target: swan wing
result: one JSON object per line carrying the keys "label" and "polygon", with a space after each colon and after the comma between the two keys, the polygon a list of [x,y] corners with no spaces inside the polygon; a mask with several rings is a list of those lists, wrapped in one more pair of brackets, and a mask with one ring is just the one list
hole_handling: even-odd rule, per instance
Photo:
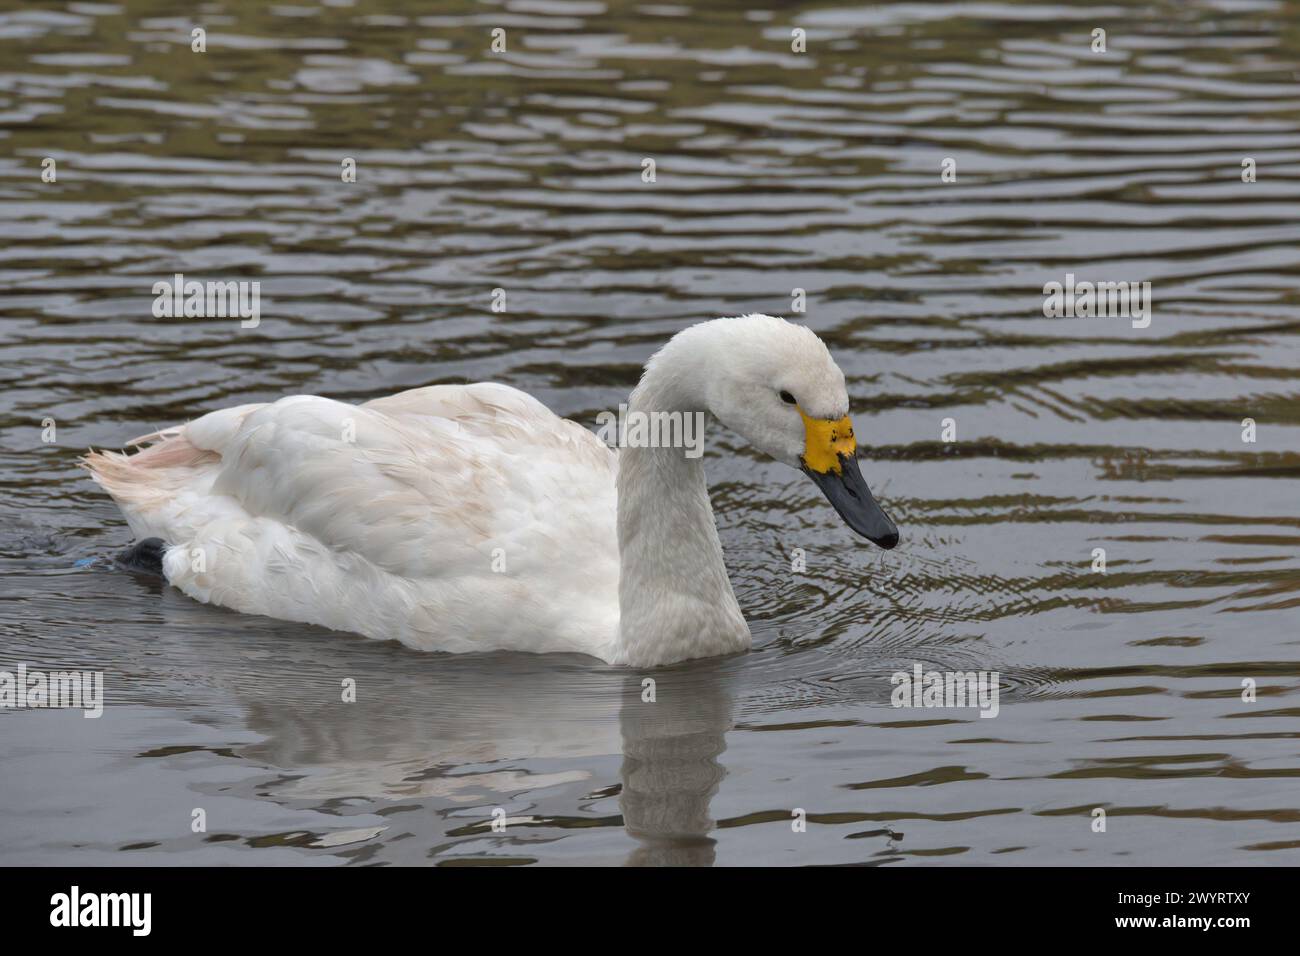
{"label": "swan wing", "polygon": [[91,473],[114,495],[137,534],[159,536],[169,545],[163,568],[169,581],[193,597],[241,610],[400,640],[423,649],[575,650],[600,656],[617,631],[616,455],[590,432],[555,415],[530,396],[503,385],[479,384],[415,389],[358,406],[317,396],[293,396],[268,404],[226,409],[152,437],[161,441],[132,456],[90,456]]}

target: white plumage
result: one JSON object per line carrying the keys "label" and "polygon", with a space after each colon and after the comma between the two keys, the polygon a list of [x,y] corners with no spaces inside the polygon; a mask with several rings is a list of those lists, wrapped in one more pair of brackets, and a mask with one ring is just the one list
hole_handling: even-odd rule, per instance
{"label": "white plumage", "polygon": [[[745,649],[750,636],[727,580],[700,462],[675,449],[629,448],[616,453],[583,427],[560,418],[528,395],[501,384],[422,387],[356,406],[311,395],[225,409],[129,443],[154,443],[132,455],[91,452],[85,465],[119,505],[134,535],[163,539],[166,580],[193,598],[242,611],[399,641],[418,650],[580,652],[617,664],[653,665]],[[776,396],[781,389],[800,389],[800,410],[832,419],[848,412],[843,378],[815,334],[777,319],[755,316],[700,324],[678,335],[649,364],[631,407],[713,411],[771,455],[789,460],[788,442],[804,443],[803,428]],[[758,382],[777,405],[738,393]],[[729,379],[737,395],[708,397]]]}

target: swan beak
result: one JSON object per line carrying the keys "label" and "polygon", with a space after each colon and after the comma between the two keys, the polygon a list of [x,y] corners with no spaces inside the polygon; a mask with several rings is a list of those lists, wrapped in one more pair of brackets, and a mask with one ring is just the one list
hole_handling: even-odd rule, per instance
{"label": "swan beak", "polygon": [[837,421],[811,419],[800,410],[806,433],[805,455],[801,458],[801,469],[809,475],[848,526],[881,548],[888,550],[896,546],[899,540],[897,526],[883,511],[872,495],[861,473],[856,457],[856,444],[851,421],[847,416]]}

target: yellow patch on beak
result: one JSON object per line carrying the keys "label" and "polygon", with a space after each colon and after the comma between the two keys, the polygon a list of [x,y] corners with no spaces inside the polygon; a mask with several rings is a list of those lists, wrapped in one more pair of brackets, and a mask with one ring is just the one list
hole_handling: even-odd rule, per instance
{"label": "yellow patch on beak", "polygon": [[806,437],[805,450],[802,460],[805,466],[812,471],[822,475],[831,472],[841,474],[840,456],[853,457],[857,449],[851,419],[847,416],[837,421],[814,419],[807,416],[800,407],[799,411],[804,423]]}

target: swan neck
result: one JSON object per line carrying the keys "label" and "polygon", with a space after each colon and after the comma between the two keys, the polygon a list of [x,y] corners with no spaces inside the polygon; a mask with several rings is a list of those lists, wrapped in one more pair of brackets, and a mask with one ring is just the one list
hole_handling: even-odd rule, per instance
{"label": "swan neck", "polygon": [[[698,447],[650,447],[637,443],[621,447],[618,479],[618,535],[620,554],[620,662],[640,666],[655,666],[681,660],[736,652],[749,646],[749,632],[731,588],[709,498],[705,469]],[[695,434],[701,441],[707,414],[678,368],[662,360],[651,364],[628,403],[628,416],[673,413],[696,416],[694,423],[677,434]]]}

